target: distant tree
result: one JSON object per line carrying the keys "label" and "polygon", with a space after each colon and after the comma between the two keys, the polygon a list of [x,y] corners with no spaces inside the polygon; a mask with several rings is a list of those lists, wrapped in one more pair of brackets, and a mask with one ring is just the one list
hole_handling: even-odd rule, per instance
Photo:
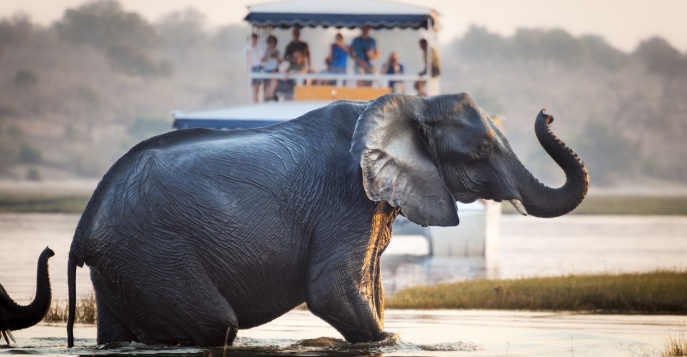
{"label": "distant tree", "polygon": [[226,50],[233,53],[238,52],[242,49],[246,41],[247,32],[245,26],[241,25],[228,25],[220,28],[213,37],[212,41],[215,46]]}
{"label": "distant tree", "polygon": [[484,87],[478,87],[470,94],[478,105],[482,108],[491,116],[504,115],[504,108],[496,96]]}
{"label": "distant tree", "polygon": [[173,49],[177,52],[177,60],[183,62],[186,58],[186,54],[189,48],[198,43],[204,41],[206,37],[204,31],[206,19],[205,15],[192,8],[184,9],[186,10],[173,12],[165,16],[156,26],[157,30],[165,44]]}
{"label": "distant tree", "polygon": [[31,87],[37,83],[38,79],[36,75],[33,70],[27,69],[19,69],[15,74],[13,82],[15,86],[23,88]]}
{"label": "distant tree", "polygon": [[610,70],[616,70],[626,65],[630,62],[630,57],[625,53],[611,46],[602,37],[595,35],[586,35],[579,38],[585,49],[589,61],[596,64],[605,69]]}
{"label": "distant tree", "polygon": [[142,116],[136,118],[132,123],[127,126],[126,132],[137,141],[140,141],[169,131],[171,127],[170,119],[153,116]]}
{"label": "distant tree", "polygon": [[649,72],[664,78],[664,83],[663,90],[665,95],[671,91],[673,83],[679,78],[683,78],[687,77],[687,57],[674,48],[665,40],[659,37],[653,37],[640,43],[633,54],[642,61]]}
{"label": "distant tree", "polygon": [[124,46],[136,49],[148,49],[159,44],[159,36],[153,27],[137,13],[124,11],[120,3],[113,0],[99,0],[93,2],[89,2],[75,9],[68,9],[60,20],[54,25],[59,37],[63,40],[82,45],[86,45],[105,50],[115,46]]}
{"label": "distant tree", "polygon": [[577,39],[562,29],[543,30],[539,29],[518,29],[512,37],[508,38],[492,33],[482,27],[472,26],[462,39],[458,39],[448,46],[449,50],[467,58],[482,60],[486,59],[506,61],[553,61],[572,67],[587,63],[595,64],[607,69],[616,69],[628,63],[629,59],[628,55],[608,45],[604,39],[598,36],[583,36]]}
{"label": "distant tree", "polygon": [[638,173],[639,166],[643,163],[641,152],[641,144],[616,131],[611,129],[609,125],[602,120],[590,119],[583,124],[582,130],[574,145],[577,152],[584,160],[593,183],[604,186],[614,184],[620,179],[629,179]]}
{"label": "distant tree", "polygon": [[38,149],[32,144],[28,141],[22,140],[19,146],[18,160],[20,163],[35,164],[41,163],[43,161],[42,152]]}
{"label": "distant tree", "polygon": [[567,32],[561,29],[553,29],[548,31],[537,29],[518,29],[512,39],[511,44],[513,54],[517,57],[529,60],[535,60],[554,61],[568,65],[578,65],[584,62],[585,56],[585,50],[582,43]]}
{"label": "distant tree", "polygon": [[8,18],[0,19],[0,48],[7,46],[11,46],[16,45],[24,41],[29,37],[33,30],[34,26],[31,21],[29,15],[22,13],[18,13]]}
{"label": "distant tree", "polygon": [[449,48],[463,56],[480,59],[489,58],[500,57],[508,50],[506,40],[502,37],[496,34],[490,33],[486,28],[472,25],[461,41],[459,39],[449,46]]}
{"label": "distant tree", "polygon": [[171,75],[172,67],[167,61],[156,61],[145,53],[131,47],[125,46],[115,46],[109,47],[106,53],[106,57],[114,70],[133,76],[148,77],[166,77]]}

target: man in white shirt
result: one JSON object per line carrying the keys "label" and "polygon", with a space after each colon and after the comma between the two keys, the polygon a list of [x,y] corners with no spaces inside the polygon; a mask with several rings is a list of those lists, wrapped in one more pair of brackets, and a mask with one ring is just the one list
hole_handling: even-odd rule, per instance
{"label": "man in white shirt", "polygon": [[[258,73],[262,71],[261,61],[264,50],[258,47],[258,34],[251,34],[250,41],[244,48],[244,57],[246,61],[247,69],[249,73]],[[262,81],[259,79],[251,79],[252,99],[255,104],[260,100],[258,96],[260,85]]]}

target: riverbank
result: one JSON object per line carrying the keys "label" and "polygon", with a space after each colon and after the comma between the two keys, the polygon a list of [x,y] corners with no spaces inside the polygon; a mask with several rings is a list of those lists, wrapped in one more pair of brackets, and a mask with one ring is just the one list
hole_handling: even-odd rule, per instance
{"label": "riverbank", "polygon": [[540,277],[517,279],[479,280],[410,288],[399,291],[385,302],[386,307],[394,309],[494,309],[540,311],[562,311],[623,314],[676,314],[687,315],[687,301],[684,296],[687,286],[687,271],[656,271],[645,273],[571,275],[556,277]]}

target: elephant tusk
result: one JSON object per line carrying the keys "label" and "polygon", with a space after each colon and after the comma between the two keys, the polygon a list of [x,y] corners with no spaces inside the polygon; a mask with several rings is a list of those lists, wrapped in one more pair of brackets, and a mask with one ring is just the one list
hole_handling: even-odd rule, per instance
{"label": "elephant tusk", "polygon": [[[10,330],[2,330],[4,331],[0,331],[6,342],[8,346],[10,345],[10,341],[8,340],[11,339],[15,344],[16,342]],[[8,338],[9,335],[9,339]]]}
{"label": "elephant tusk", "polygon": [[519,213],[525,216],[529,215],[528,214],[526,209],[520,200],[514,199],[513,199],[509,201],[516,209]]}

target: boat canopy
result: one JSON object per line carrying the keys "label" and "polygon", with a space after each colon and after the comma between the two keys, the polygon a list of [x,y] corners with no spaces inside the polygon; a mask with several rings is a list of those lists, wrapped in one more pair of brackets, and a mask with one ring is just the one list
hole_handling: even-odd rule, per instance
{"label": "boat canopy", "polygon": [[337,1],[307,0],[294,0],[254,5],[248,6],[249,14],[243,19],[255,27],[270,28],[313,27],[358,28],[366,26],[376,29],[409,28],[438,30],[438,13],[432,9],[406,4],[375,0],[347,0],[343,2]]}

